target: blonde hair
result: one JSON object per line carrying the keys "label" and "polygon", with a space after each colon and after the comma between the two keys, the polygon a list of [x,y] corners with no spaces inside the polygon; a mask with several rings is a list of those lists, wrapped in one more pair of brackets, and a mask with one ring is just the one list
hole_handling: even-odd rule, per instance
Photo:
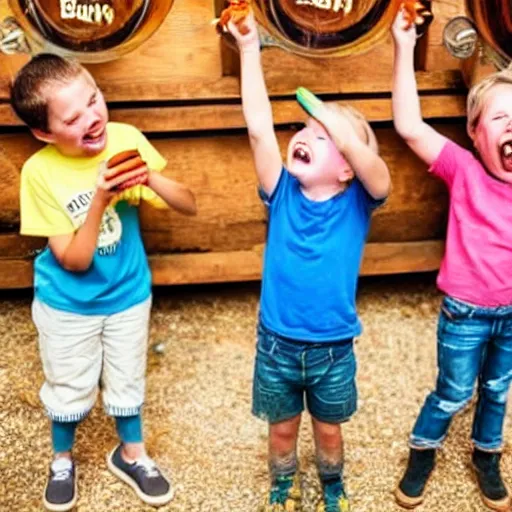
{"label": "blonde hair", "polygon": [[329,106],[338,114],[345,117],[352,125],[361,139],[377,154],[379,153],[377,138],[369,123],[360,111],[349,105],[341,105],[337,103],[329,103]]}
{"label": "blonde hair", "polygon": [[494,87],[501,84],[512,85],[512,65],[507,68],[494,73],[488,76],[473,86],[468,93],[467,102],[467,130],[469,135],[471,136],[477,126],[485,104],[485,97],[490,90]]}

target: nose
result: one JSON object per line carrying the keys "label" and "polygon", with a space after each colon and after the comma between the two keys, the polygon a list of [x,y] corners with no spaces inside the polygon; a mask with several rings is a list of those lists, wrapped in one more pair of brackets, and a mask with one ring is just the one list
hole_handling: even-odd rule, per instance
{"label": "nose", "polygon": [[90,132],[94,132],[101,124],[101,120],[100,116],[95,113],[91,113],[89,117],[88,123],[88,127],[87,131]]}
{"label": "nose", "polygon": [[311,128],[307,126],[306,126],[301,130],[301,134],[306,138],[309,139],[313,137],[314,135],[314,130]]}

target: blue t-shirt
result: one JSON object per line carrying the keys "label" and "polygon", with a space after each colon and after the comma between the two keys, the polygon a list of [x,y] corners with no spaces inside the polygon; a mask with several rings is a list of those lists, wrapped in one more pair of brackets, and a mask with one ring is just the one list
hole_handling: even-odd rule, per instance
{"label": "blue t-shirt", "polygon": [[361,324],[357,314],[355,301],[358,276],[363,250],[369,227],[372,210],[383,202],[372,198],[356,178],[344,192],[322,202],[310,201],[302,192],[298,181],[283,168],[277,187],[270,198],[261,191],[262,198],[268,206],[269,222],[265,252],[260,309],[260,319],[267,328],[282,336],[294,339],[314,342],[335,341],[354,337],[361,333]]}
{"label": "blue t-shirt", "polygon": [[110,229],[118,231],[119,238],[115,234],[111,244],[96,249],[89,269],[84,272],[71,272],[63,269],[48,246],[36,257],[34,264],[34,285],[35,295],[38,299],[56,309],[87,315],[111,315],[125,310],[147,299],[151,292],[151,276],[140,232],[138,212],[138,208],[122,200],[116,204],[111,213],[105,221],[112,223]]}

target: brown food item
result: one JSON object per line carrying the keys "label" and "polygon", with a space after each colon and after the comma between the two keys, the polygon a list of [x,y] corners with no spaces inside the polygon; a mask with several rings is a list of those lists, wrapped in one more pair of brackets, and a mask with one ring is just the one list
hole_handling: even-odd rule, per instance
{"label": "brown food item", "polygon": [[249,33],[248,28],[243,23],[243,22],[251,10],[251,0],[227,0],[228,5],[222,12],[218,23],[219,31],[226,31],[228,22],[231,21],[237,26],[241,34],[245,35]]}
{"label": "brown food item", "polygon": [[122,191],[140,184],[147,185],[148,181],[148,169],[138,150],[126,150],[115,155],[108,160],[107,165],[109,172],[109,180],[122,174],[126,174],[139,168],[146,168],[146,172],[139,176],[124,181],[112,189],[117,192]]}
{"label": "brown food item", "polygon": [[403,3],[403,7],[405,11],[405,18],[408,24],[407,28],[409,28],[413,25],[420,25],[424,24],[426,18],[431,17],[431,14],[426,7],[422,1],[416,0],[405,0]]}

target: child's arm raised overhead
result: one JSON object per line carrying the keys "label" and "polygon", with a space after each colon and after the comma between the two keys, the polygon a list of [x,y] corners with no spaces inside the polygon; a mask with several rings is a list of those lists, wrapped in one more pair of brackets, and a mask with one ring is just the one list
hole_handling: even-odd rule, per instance
{"label": "child's arm raised overhead", "polygon": [[408,29],[403,10],[401,7],[392,26],[392,33],[394,41],[394,55],[392,101],[393,115],[395,129],[413,151],[425,162],[429,165],[433,164],[440,153],[447,139],[422,120],[421,111],[414,70],[414,49],[416,42],[416,28],[414,24]]}
{"label": "child's arm raised overhead", "polygon": [[282,167],[282,159],[276,135],[274,130],[271,106],[266,88],[261,62],[260,46],[256,23],[252,13],[241,23],[248,28],[248,33],[242,35],[237,26],[232,22],[228,22],[228,28],[236,40],[240,51],[241,65],[241,91],[243,111],[247,126],[257,174],[260,185],[266,194],[270,196],[274,190],[278,182]]}

